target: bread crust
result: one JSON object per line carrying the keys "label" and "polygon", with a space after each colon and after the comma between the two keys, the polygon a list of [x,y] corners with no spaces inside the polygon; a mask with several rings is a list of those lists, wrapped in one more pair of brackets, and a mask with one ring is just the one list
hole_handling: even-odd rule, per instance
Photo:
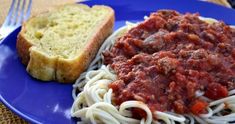
{"label": "bread crust", "polygon": [[24,23],[20,32],[17,37],[17,39],[16,46],[18,54],[21,59],[21,62],[25,65],[27,65],[29,61],[30,57],[29,56],[29,48],[33,45],[29,42],[27,42],[27,41],[22,34],[25,32],[26,32],[24,27]]}
{"label": "bread crust", "polygon": [[106,19],[101,22],[103,23],[98,26],[86,45],[83,52],[77,57],[73,59],[65,59],[57,57],[52,57],[36,51],[33,44],[26,40],[23,35],[26,31],[23,24],[22,29],[18,35],[16,47],[20,58],[21,58],[23,64],[27,65],[27,72],[35,78],[45,81],[50,81],[52,80],[57,81],[63,83],[71,83],[75,82],[82,72],[86,70],[92,60],[95,56],[99,48],[103,42],[112,32],[113,27],[114,23],[114,11],[110,7],[104,6],[96,6],[96,5],[91,8],[96,7],[94,8],[104,7],[110,11],[109,15],[106,18]]}

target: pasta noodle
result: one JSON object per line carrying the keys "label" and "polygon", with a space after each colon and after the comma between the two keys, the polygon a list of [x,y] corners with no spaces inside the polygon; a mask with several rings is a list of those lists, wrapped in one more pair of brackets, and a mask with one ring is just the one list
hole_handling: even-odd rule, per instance
{"label": "pasta noodle", "polygon": [[[196,96],[200,98],[209,102],[206,114],[201,114],[198,116],[191,114],[180,115],[173,112],[166,112],[156,111],[152,113],[146,104],[139,101],[129,101],[123,102],[120,106],[116,106],[112,101],[112,89],[109,89],[108,85],[116,80],[116,76],[110,67],[102,64],[103,63],[102,54],[101,56],[102,51],[110,49],[114,43],[116,38],[133,26],[136,25],[128,22],[127,25],[119,29],[110,36],[103,44],[98,52],[96,57],[89,66],[88,70],[81,75],[73,86],[73,97],[75,101],[72,106],[71,113],[72,117],[76,117],[81,118],[82,122],[87,123],[92,123],[94,124],[99,123],[122,124],[159,124],[163,122],[167,124],[181,123],[182,124],[193,124],[196,122],[203,124],[210,123],[216,123],[225,124],[231,122],[235,120],[235,89],[230,91],[229,92],[229,96],[225,98],[213,101],[208,98],[204,96],[204,92],[198,91],[196,92]],[[142,110],[147,114],[146,118],[138,119],[133,118],[132,114],[130,111],[131,108],[138,108]],[[206,21],[212,22],[215,21],[214,19],[200,18]],[[154,117],[158,118],[156,121]],[[230,114],[223,114],[228,113]]]}

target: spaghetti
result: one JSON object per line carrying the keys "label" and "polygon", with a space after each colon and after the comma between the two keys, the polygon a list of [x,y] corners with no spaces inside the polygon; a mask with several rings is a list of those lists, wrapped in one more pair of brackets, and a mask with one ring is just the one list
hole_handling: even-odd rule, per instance
{"label": "spaghetti", "polygon": [[[202,124],[211,123],[215,123],[226,124],[235,120],[235,89],[228,92],[228,97],[216,100],[213,100],[205,96],[205,92],[201,91],[196,91],[196,97],[208,102],[209,103],[206,109],[208,112],[201,114],[197,115],[189,113],[187,114],[178,114],[173,111],[157,111],[152,112],[147,105],[143,102],[134,100],[130,100],[123,102],[119,105],[116,105],[113,101],[113,89],[109,88],[109,85],[116,80],[117,80],[117,76],[110,66],[103,65],[102,52],[110,49],[114,44],[116,39],[122,34],[131,28],[137,26],[134,24],[128,23],[128,25],[123,27],[119,29],[115,32],[108,38],[106,40],[98,52],[96,57],[90,65],[87,71],[82,74],[76,82],[73,87],[74,88],[73,93],[74,102],[71,111],[72,117],[77,117],[81,119],[83,123],[101,123],[124,124],[130,123],[133,124],[149,124],[154,123],[158,124],[162,123],[171,124],[177,123],[193,124],[197,122]],[[137,108],[145,112],[146,116],[141,118],[137,118],[133,117],[132,108]],[[215,20],[204,18],[200,18],[203,20],[209,20],[213,22]]]}

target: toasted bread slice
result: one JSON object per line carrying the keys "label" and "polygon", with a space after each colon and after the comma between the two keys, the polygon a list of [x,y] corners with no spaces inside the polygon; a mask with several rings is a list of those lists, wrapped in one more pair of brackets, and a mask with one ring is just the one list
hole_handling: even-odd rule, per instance
{"label": "toasted bread slice", "polygon": [[27,65],[27,72],[35,78],[45,81],[49,81],[54,80],[60,82],[74,82],[79,76],[88,66],[91,61],[95,55],[100,46],[108,35],[112,33],[114,22],[114,12],[111,8],[106,6],[96,5],[90,8],[86,5],[82,4],[67,4],[69,5],[64,5],[52,10],[33,17],[23,24],[22,28],[18,36],[16,47],[23,64]]}

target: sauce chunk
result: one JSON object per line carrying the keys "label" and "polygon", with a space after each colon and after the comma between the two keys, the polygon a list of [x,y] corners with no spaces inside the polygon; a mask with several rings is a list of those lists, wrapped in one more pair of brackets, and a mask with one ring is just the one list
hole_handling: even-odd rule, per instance
{"label": "sauce chunk", "polygon": [[[200,99],[196,93],[199,91],[204,92],[204,96],[214,100],[226,97],[228,96],[228,91],[235,88],[235,64],[234,60],[235,54],[235,30],[230,28],[229,26],[222,22],[218,22],[209,24],[199,19],[198,14],[189,14],[189,13],[182,15],[175,11],[167,10],[161,10],[151,14],[149,18],[135,27],[128,31],[125,35],[118,39],[111,50],[103,52],[105,63],[106,65],[110,65],[119,78],[108,86],[113,89],[115,104],[119,105],[124,102],[130,100],[136,100],[141,101],[148,105],[152,112],[157,110],[160,111],[169,111],[173,110],[177,113],[191,113],[198,114],[205,113],[208,103]],[[131,112],[138,115],[135,109]]]}

